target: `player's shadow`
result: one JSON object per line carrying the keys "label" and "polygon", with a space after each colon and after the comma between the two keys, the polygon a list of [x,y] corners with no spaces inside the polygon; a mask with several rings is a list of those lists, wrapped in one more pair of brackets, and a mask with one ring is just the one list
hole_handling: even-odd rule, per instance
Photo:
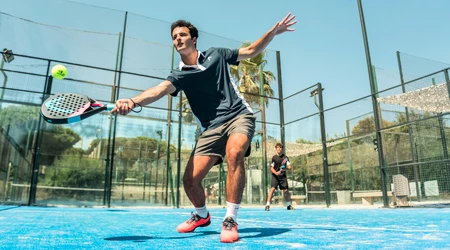
{"label": "player's shadow", "polygon": [[[291,231],[291,229],[285,228],[244,228],[239,230],[240,236],[241,239],[250,238],[254,238],[269,237],[282,234]],[[246,234],[253,234],[251,235],[244,235]]]}
{"label": "player's shadow", "polygon": [[179,234],[183,236],[122,236],[106,238],[103,240],[112,241],[128,241],[139,242],[143,242],[147,240],[158,239],[165,239],[163,240],[172,239],[183,239],[190,238],[199,237],[207,235],[220,234],[219,232],[211,231],[205,231],[201,232],[197,232],[185,234]]}
{"label": "player's shadow", "polygon": [[148,236],[117,236],[119,237],[114,237],[106,238],[103,240],[110,241],[127,241],[140,242],[144,242],[147,240],[153,239],[156,237]]}
{"label": "player's shadow", "polygon": [[308,230],[313,230],[330,231],[340,231],[347,230],[349,229],[341,228],[324,227],[300,227],[302,228],[297,228],[295,229]]}
{"label": "player's shadow", "polygon": [[[165,237],[157,236],[122,236],[106,238],[103,240],[112,241],[123,241],[144,242],[147,240],[163,239],[167,240],[168,239],[178,239],[200,237],[210,235],[220,234],[220,232],[214,231],[203,231],[199,232],[187,234],[183,234],[183,236],[169,236]],[[240,236],[241,239],[252,238],[269,237],[282,234],[291,231],[290,229],[282,228],[244,228],[239,230]],[[252,235],[244,235],[246,234],[254,234]]]}

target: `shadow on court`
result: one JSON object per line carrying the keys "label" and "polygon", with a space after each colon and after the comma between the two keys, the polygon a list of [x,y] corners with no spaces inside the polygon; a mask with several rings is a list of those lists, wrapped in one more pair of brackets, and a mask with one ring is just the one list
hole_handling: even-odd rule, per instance
{"label": "shadow on court", "polygon": [[333,228],[329,227],[331,228],[323,227],[300,227],[302,228],[297,228],[295,229],[306,230],[312,230],[329,231],[345,231],[348,229],[344,228]]}
{"label": "shadow on court", "polygon": [[154,239],[155,239],[155,237],[149,236],[121,236],[117,237],[106,238],[103,240],[112,241],[128,241],[139,242],[143,242],[147,240]]}
{"label": "shadow on court", "polygon": [[[269,237],[279,235],[291,231],[291,229],[283,228],[246,228],[239,230],[240,235],[241,233],[241,237],[239,237],[243,239],[246,238],[256,238]],[[253,233],[258,233],[255,235],[246,235],[242,236],[242,234],[250,234]]]}
{"label": "shadow on court", "polygon": [[220,233],[212,231],[207,231],[203,232],[195,233],[182,234],[178,234],[181,236],[166,236],[168,237],[160,236],[122,236],[106,238],[103,240],[112,241],[128,241],[141,242],[146,240],[155,239],[162,239],[166,240],[175,239],[183,239],[190,238],[199,237],[207,235],[220,234]]}
{"label": "shadow on court", "polygon": [[1,207],[0,206],[0,211],[3,211],[13,209],[19,208],[22,206],[15,206],[11,207],[3,207],[5,208]]}
{"label": "shadow on court", "polygon": [[[183,234],[179,234],[183,236],[176,237],[170,236],[166,237],[156,236],[122,236],[106,238],[103,240],[110,241],[124,241],[143,242],[147,240],[156,239],[165,239],[163,240],[178,239],[200,237],[210,235],[220,235],[220,232],[212,231],[203,231],[203,232]],[[282,234],[291,231],[290,229],[282,228],[245,228],[239,230],[240,236],[241,239],[250,238],[255,238],[270,237]],[[256,234],[257,235],[244,235],[247,234]]]}

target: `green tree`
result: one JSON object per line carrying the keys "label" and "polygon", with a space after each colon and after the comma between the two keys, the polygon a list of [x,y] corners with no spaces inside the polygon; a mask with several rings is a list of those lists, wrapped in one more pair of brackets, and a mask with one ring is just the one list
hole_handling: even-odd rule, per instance
{"label": "green tree", "polygon": [[296,140],[296,143],[305,144],[316,144],[319,142],[315,142],[301,138],[300,138]]}
{"label": "green tree", "polygon": [[[145,137],[139,136],[141,137],[130,138],[120,137],[116,138],[115,147],[116,147],[115,151],[123,161],[132,163],[140,161],[143,159],[155,159],[157,155],[156,149],[159,142],[159,151],[160,153],[159,158],[166,154],[165,153],[168,146],[167,142],[158,140],[153,138]],[[90,146],[88,150],[92,151],[98,144],[100,142],[96,139],[92,141]],[[175,154],[176,150],[174,145],[170,145],[170,152]],[[101,143],[107,143],[105,140]]]}
{"label": "green tree", "polygon": [[31,106],[27,106],[11,105],[1,110],[0,123],[3,127],[5,127],[9,125],[13,127],[17,127],[25,124],[27,121],[32,120],[37,121],[39,118],[40,107]]}
{"label": "green tree", "polygon": [[[269,97],[273,97],[274,92],[270,85],[275,79],[274,73],[264,70],[261,72],[261,66],[264,68],[265,65],[267,65],[266,54],[266,50],[254,57],[241,61],[239,66],[233,65],[230,66],[231,75],[238,84],[238,89],[243,95],[246,101],[250,103],[256,104],[260,104],[260,74],[263,73],[263,90],[264,96]],[[247,47],[252,43],[249,41],[245,41],[241,46],[241,48]],[[264,104],[268,107],[268,98],[264,98]]]}
{"label": "green tree", "polygon": [[[365,134],[372,133],[376,131],[374,116],[369,116],[371,117],[367,117],[359,121],[352,129],[352,133],[353,135],[360,134]],[[382,127],[388,127],[393,125],[393,123],[385,120],[382,120]]]}
{"label": "green tree", "polygon": [[[413,111],[409,111],[409,121],[415,121],[409,125],[400,127],[401,132],[408,133],[408,126],[412,128],[411,132],[412,139],[416,152],[416,157],[418,157],[420,162],[427,158],[441,159],[444,157],[443,152],[443,145],[440,131],[446,131],[448,128],[445,122],[439,120],[440,118],[433,118],[425,119],[434,114],[427,112],[422,113],[417,113]],[[404,113],[397,113],[397,119],[398,123],[407,123],[406,114]]]}
{"label": "green tree", "polygon": [[[40,108],[33,106],[26,106],[12,105],[2,109],[0,123],[4,129],[8,130],[9,135],[15,143],[23,149],[22,154],[28,148],[32,147],[32,138],[39,122],[39,116]],[[81,139],[79,135],[72,130],[59,125],[45,126],[42,136],[42,145],[40,145],[40,163],[44,165],[50,165],[54,163],[55,158],[61,156],[63,152],[72,147]]]}
{"label": "green tree", "polygon": [[25,150],[30,148],[31,140],[37,125],[39,118],[39,108],[32,106],[26,106],[12,105],[6,107],[1,110],[0,121],[0,125],[5,134],[7,132],[10,139],[10,143],[14,145],[18,145],[20,147],[19,151],[25,156]]}
{"label": "green tree", "polygon": [[[39,181],[40,185],[49,186],[75,188],[97,188],[99,189],[104,188],[105,172],[104,162],[93,158],[83,158],[81,166],[78,166],[78,155],[66,155],[62,156],[55,160],[54,166],[46,168],[46,174],[40,177]],[[58,197],[58,199],[71,199],[73,198],[85,200],[95,200],[100,193],[91,191],[63,189],[51,190],[45,190],[40,193],[40,195],[47,196],[47,198]]]}
{"label": "green tree", "polygon": [[177,111],[180,107],[181,104],[182,110],[182,114],[184,122],[188,122],[189,123],[194,121],[194,118],[191,107],[190,106],[188,100],[185,95],[183,95],[181,103],[178,102],[176,106]]}
{"label": "green tree", "polygon": [[52,165],[56,158],[60,157],[65,151],[72,148],[82,138],[78,134],[71,129],[58,125],[52,126],[43,132],[42,137],[42,142],[39,153],[40,153],[40,164],[45,165]]}

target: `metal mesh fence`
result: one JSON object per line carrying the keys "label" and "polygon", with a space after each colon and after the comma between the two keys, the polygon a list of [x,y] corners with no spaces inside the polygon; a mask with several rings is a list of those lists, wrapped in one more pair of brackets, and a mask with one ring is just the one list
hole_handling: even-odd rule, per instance
{"label": "metal mesh fence", "polygon": [[[115,117],[105,113],[78,124],[60,126],[45,124],[39,119],[39,107],[44,97],[50,69],[56,64],[63,63],[70,73],[64,80],[53,81],[51,93],[64,92],[84,93],[100,101],[112,103],[118,98],[128,98],[160,83],[178,63],[179,55],[173,51],[170,35],[170,23],[133,14],[66,2],[66,10],[76,5],[86,18],[82,20],[74,13],[67,13],[58,25],[49,22],[44,12],[37,21],[28,19],[16,11],[0,12],[0,43],[15,53],[15,60],[9,63],[2,61],[0,80],[1,91],[0,104],[0,196],[2,202],[45,204],[105,205],[109,202],[113,205],[191,205],[183,191],[182,174],[201,130],[194,118],[188,102],[184,97],[165,97],[143,108],[143,112],[125,117]],[[378,90],[376,94],[378,113],[381,119],[378,132],[375,121],[371,95],[359,97],[346,103],[330,107],[326,104],[336,102],[319,95],[317,84],[292,94],[292,88],[282,96],[278,77],[280,58],[276,51],[266,50],[262,60],[230,68],[240,93],[250,105],[257,117],[255,136],[252,141],[252,152],[245,162],[247,180],[242,203],[264,205],[270,180],[269,161],[275,153],[275,143],[284,141],[286,153],[294,167],[288,174],[288,182],[293,195],[304,196],[306,203],[343,203],[382,202],[383,187],[391,204],[395,203],[394,176],[402,176],[408,180],[408,201],[448,201],[450,181],[447,138],[450,137],[448,109],[448,65],[406,54],[400,53],[403,81],[396,86]],[[226,176],[228,169],[226,158],[223,164],[213,167],[203,182],[203,186],[209,188],[208,203],[223,204],[226,199]],[[205,50],[211,46],[237,48],[246,44],[200,31],[199,50]],[[348,81],[361,81],[356,66],[347,74],[353,78]],[[378,77],[378,86],[392,86],[392,80],[385,84],[385,77]],[[349,88],[346,94],[353,96],[349,85],[339,82],[343,88]],[[33,169],[38,171],[37,179],[32,179]],[[95,22],[95,17],[101,17],[104,22]],[[377,133],[381,134],[381,142],[376,141]],[[37,186],[33,195],[32,183]],[[56,0],[46,0],[51,5]],[[30,1],[30,7],[37,3]]]}
{"label": "metal mesh fence", "polygon": [[[402,71],[404,82],[409,82],[414,80],[441,70],[450,67],[449,63],[440,62],[425,58],[414,55],[408,54],[400,51],[400,58],[402,67]],[[423,85],[423,81],[420,81],[420,84],[414,84],[415,86],[419,85]],[[443,81],[437,81],[437,83],[441,83]],[[431,78],[428,79],[431,80]]]}
{"label": "metal mesh fence", "polygon": [[[0,11],[0,42],[15,55],[15,59],[9,63],[2,60],[1,71],[0,125],[4,132],[9,127],[2,141],[1,181],[3,202],[43,204],[106,205],[169,205],[174,206],[191,204],[183,191],[182,174],[200,131],[185,98],[165,97],[143,108],[143,112],[125,117],[115,117],[105,113],[91,118],[82,123],[61,126],[43,123],[39,118],[39,106],[47,95],[62,92],[73,92],[85,94],[101,102],[114,103],[116,99],[134,96],[164,80],[180,59],[178,53],[174,53],[170,33],[170,23],[137,15],[67,2],[65,7],[69,8],[74,5],[88,17],[80,21],[75,12],[68,13],[57,25],[46,19],[42,12],[42,19],[31,20],[12,9]],[[266,151],[261,149],[267,137],[280,139],[280,112],[277,76],[277,56],[275,51],[266,50],[260,60],[232,69],[239,92],[245,97],[257,115],[257,131],[252,144],[252,153],[245,170],[252,175],[244,193],[244,201],[250,203],[261,203],[265,199],[263,177]],[[226,160],[224,164],[213,168],[205,179],[204,186],[216,186],[214,203],[219,204],[225,201],[225,180],[227,169]],[[200,31],[199,50],[205,50],[211,46],[237,48],[245,44]],[[67,77],[61,80],[53,80],[50,92],[45,92],[48,86],[50,69],[57,64],[64,64],[68,71]],[[251,81],[238,77],[244,72],[250,73]],[[28,113],[18,111],[18,104],[22,104]],[[12,176],[19,172],[25,174],[19,179]],[[90,22],[97,17],[101,17],[104,22]],[[38,174],[32,179],[33,165]],[[13,151],[17,152],[14,157],[8,155]],[[18,164],[26,160],[28,165]],[[37,185],[34,192],[31,183]],[[54,0],[47,0],[51,5]]]}

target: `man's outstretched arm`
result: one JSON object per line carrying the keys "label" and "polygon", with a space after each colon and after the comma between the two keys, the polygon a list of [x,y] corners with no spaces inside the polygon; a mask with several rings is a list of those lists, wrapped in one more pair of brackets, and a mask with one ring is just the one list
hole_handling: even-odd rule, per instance
{"label": "man's outstretched arm", "polygon": [[116,101],[116,106],[111,111],[111,113],[117,113],[121,115],[126,115],[130,113],[131,109],[135,108],[135,104],[139,104],[143,106],[147,105],[156,101],[163,97],[165,95],[175,92],[176,90],[175,86],[169,81],[165,80],[158,85],[148,89],[144,91],[138,95],[132,98],[126,99],[120,99]]}
{"label": "man's outstretched arm", "polygon": [[244,48],[240,48],[238,57],[237,61],[239,61],[254,57],[263,51],[276,35],[278,35],[288,31],[289,32],[296,30],[291,27],[298,21],[293,19],[296,17],[289,12],[282,21],[276,23],[273,27],[260,38],[249,46]]}

